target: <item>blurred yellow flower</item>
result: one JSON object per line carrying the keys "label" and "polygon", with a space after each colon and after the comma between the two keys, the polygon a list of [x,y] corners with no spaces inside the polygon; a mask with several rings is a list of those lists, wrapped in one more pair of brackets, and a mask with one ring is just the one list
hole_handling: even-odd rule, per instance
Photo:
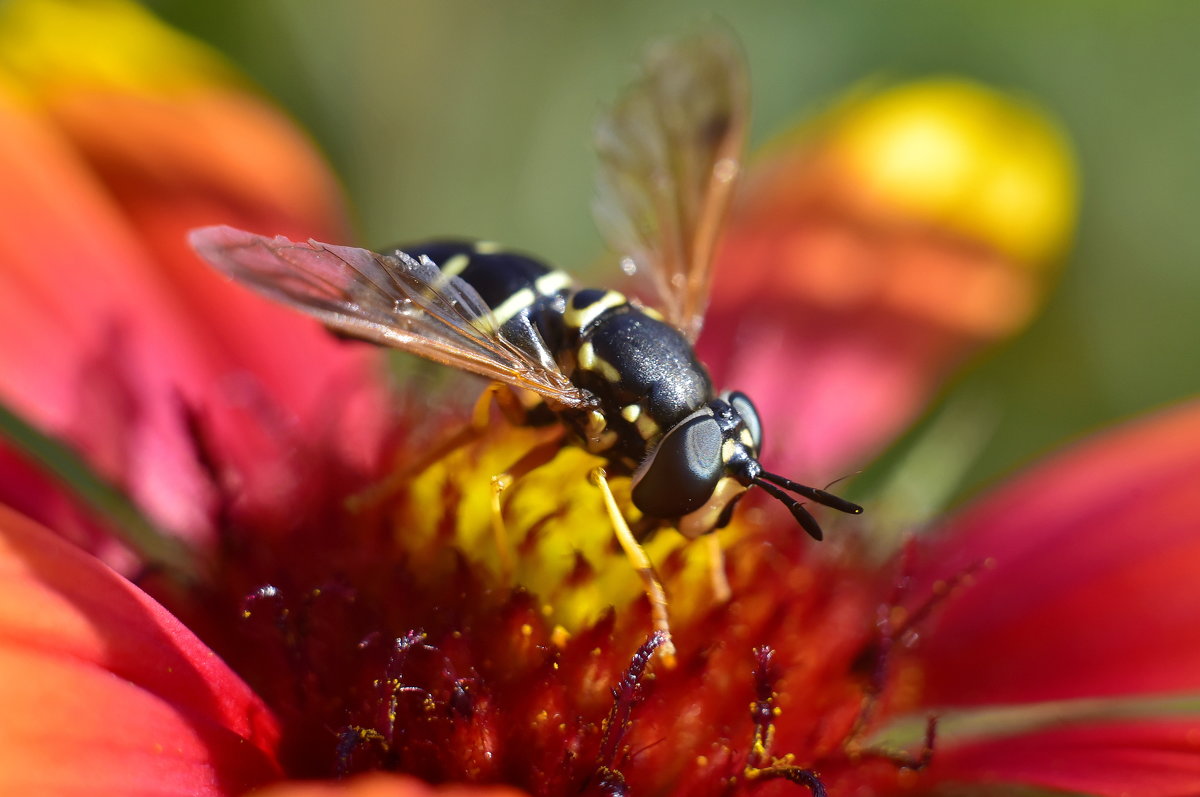
{"label": "blurred yellow flower", "polygon": [[941,224],[989,244],[1025,266],[1043,268],[1059,260],[1074,230],[1077,202],[1074,163],[1066,136],[1043,111],[1014,97],[966,80],[945,78],[910,83],[849,102],[832,115],[825,134],[830,157],[840,162],[861,181],[862,190],[937,224]]}
{"label": "blurred yellow flower", "polygon": [[82,86],[138,93],[164,93],[183,89],[208,87],[215,83],[242,82],[240,77],[209,47],[166,26],[137,4],[123,0],[96,0],[84,3],[67,0],[16,0],[0,5],[0,64],[35,93],[53,93],[60,87],[72,92]]}

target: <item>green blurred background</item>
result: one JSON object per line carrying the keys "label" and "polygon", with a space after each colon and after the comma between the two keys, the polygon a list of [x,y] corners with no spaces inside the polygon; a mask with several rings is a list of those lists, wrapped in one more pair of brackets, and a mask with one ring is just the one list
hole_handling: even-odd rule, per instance
{"label": "green blurred background", "polygon": [[785,0],[734,2],[542,2],[255,0],[217,0],[203,3],[160,0],[148,4],[170,22],[217,45],[310,129],[346,183],[364,244],[380,245],[445,233],[502,240],[578,271],[602,250],[589,213],[594,162],[588,145],[597,110],[631,78],[642,45],[660,35],[688,30],[713,15],[729,24],[743,40],[752,70],[754,98],[752,145],[828,104],[863,79],[896,80],[948,72],[1029,96],[1059,118],[1074,140],[1083,183],[1080,227],[1063,279],[1042,315],[1026,333],[980,359],[948,389],[947,395],[986,396],[1002,413],[998,429],[967,479],[968,491],[1045,450],[1105,422],[1197,392],[1200,262],[1200,3],[1188,2],[816,2]]}

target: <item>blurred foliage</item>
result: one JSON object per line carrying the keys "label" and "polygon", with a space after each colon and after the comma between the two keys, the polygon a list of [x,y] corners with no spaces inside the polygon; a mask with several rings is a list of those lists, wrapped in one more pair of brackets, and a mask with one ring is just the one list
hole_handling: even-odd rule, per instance
{"label": "blurred foliage", "polygon": [[975,486],[1065,439],[1122,416],[1196,392],[1200,229],[1194,219],[1200,204],[1200,54],[1195,45],[1200,3],[1018,0],[817,3],[795,0],[560,3],[441,0],[434,2],[279,0],[156,1],[150,5],[171,22],[216,44],[311,129],[344,179],[360,223],[363,242],[378,245],[450,233],[503,240],[579,271],[602,251],[589,212],[593,167],[589,132],[598,107],[617,95],[645,42],[716,16],[734,29],[745,44],[752,67],[755,107],[751,141],[760,144],[788,123],[826,107],[855,86],[940,74],[962,75],[1029,96],[1058,116],[1075,140],[1083,183],[1082,223],[1061,284],[1041,318],[1027,333],[979,362],[950,387],[950,394],[985,396],[1004,413],[969,481]]}

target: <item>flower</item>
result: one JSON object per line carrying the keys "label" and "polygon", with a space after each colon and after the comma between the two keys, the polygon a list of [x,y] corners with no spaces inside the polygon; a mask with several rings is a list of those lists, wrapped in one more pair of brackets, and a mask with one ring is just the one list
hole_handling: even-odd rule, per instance
{"label": "flower", "polygon": [[[663,533],[647,544],[672,598],[675,666],[658,656],[642,586],[614,545],[596,492],[585,479],[595,460],[572,448],[510,486],[501,499],[513,561],[496,545],[491,478],[544,440],[545,431],[494,424],[479,439],[445,452],[435,446],[454,427],[413,396],[400,396],[390,414],[378,409],[387,392],[371,350],[329,340],[307,322],[273,310],[206,275],[171,236],[197,221],[279,220],[278,231],[316,231],[337,225],[304,194],[224,185],[223,147],[200,153],[172,148],[172,119],[203,120],[213,101],[265,142],[278,134],[283,173],[311,168],[309,186],[327,186],[305,147],[199,51],[132,6],[108,2],[12,4],[23,31],[5,63],[31,94],[11,132],[45,159],[43,192],[4,200],[29,223],[0,228],[8,252],[36,251],[61,195],[80,211],[45,258],[17,259],[0,273],[14,311],[5,370],[54,356],[54,369],[27,382],[5,371],[0,394],[43,431],[61,437],[189,548],[196,566],[184,574],[128,568],[137,586],[18,512],[0,509],[0,751],[0,791],[17,793],[262,794],[279,797],[325,794],[733,794],[769,788],[889,794],[956,784],[1019,783],[1095,793],[1183,794],[1196,791],[1195,645],[1191,534],[1200,513],[1192,486],[1200,463],[1200,404],[1191,403],[1090,441],[1003,487],[882,566],[853,544],[854,520],[828,526],[841,545],[816,548],[773,510],[750,506],[723,535],[733,601],[713,600],[706,548]],[[89,60],[79,41],[47,97],[33,77],[45,74],[46,14],[89,14],[87,29],[139,45],[116,50],[124,58],[150,52],[164,80],[175,66],[185,73],[168,87],[104,83],[108,98],[163,115],[125,148],[115,130],[73,125],[69,109],[96,89],[80,76],[143,73]],[[64,534],[94,518],[76,504],[66,511],[43,478],[9,455],[0,493]],[[64,290],[82,285],[94,292],[68,328]],[[80,539],[106,556],[103,524]],[[382,450],[400,463],[390,471],[380,466]],[[246,349],[222,344],[235,329]]]}
{"label": "flower", "polygon": [[1076,204],[1072,160],[1065,136],[1044,113],[1009,96],[961,79],[929,79],[852,97],[817,121],[785,134],[753,164],[739,206],[734,209],[719,255],[709,326],[734,333],[701,338],[700,352],[712,367],[755,397],[766,413],[778,416],[786,443],[771,452],[795,472],[840,473],[863,463],[911,423],[946,377],[971,354],[1018,331],[1032,317],[1073,230]]}

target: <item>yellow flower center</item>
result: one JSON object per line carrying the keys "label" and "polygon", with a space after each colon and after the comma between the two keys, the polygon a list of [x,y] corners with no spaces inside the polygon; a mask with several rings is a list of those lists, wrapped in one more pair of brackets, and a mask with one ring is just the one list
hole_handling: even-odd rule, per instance
{"label": "yellow flower center", "polygon": [[[459,555],[487,571],[500,587],[521,587],[539,598],[546,621],[571,633],[592,624],[611,607],[619,611],[643,597],[642,583],[617,544],[598,489],[588,479],[589,472],[603,461],[573,446],[564,446],[550,463],[519,478],[501,493],[499,504],[504,537],[497,538],[493,480],[546,437],[546,431],[498,425],[480,441],[452,453],[414,477],[406,486],[406,498],[398,503],[392,520],[399,547],[412,557],[413,570],[425,579],[450,578]],[[665,530],[644,542],[647,552],[669,582],[672,616],[681,618],[706,606],[708,555],[704,545],[689,544],[680,535]],[[629,500],[629,479],[620,477],[610,482],[626,517],[632,520],[639,515]],[[731,529],[721,533],[733,537],[738,531]]]}

